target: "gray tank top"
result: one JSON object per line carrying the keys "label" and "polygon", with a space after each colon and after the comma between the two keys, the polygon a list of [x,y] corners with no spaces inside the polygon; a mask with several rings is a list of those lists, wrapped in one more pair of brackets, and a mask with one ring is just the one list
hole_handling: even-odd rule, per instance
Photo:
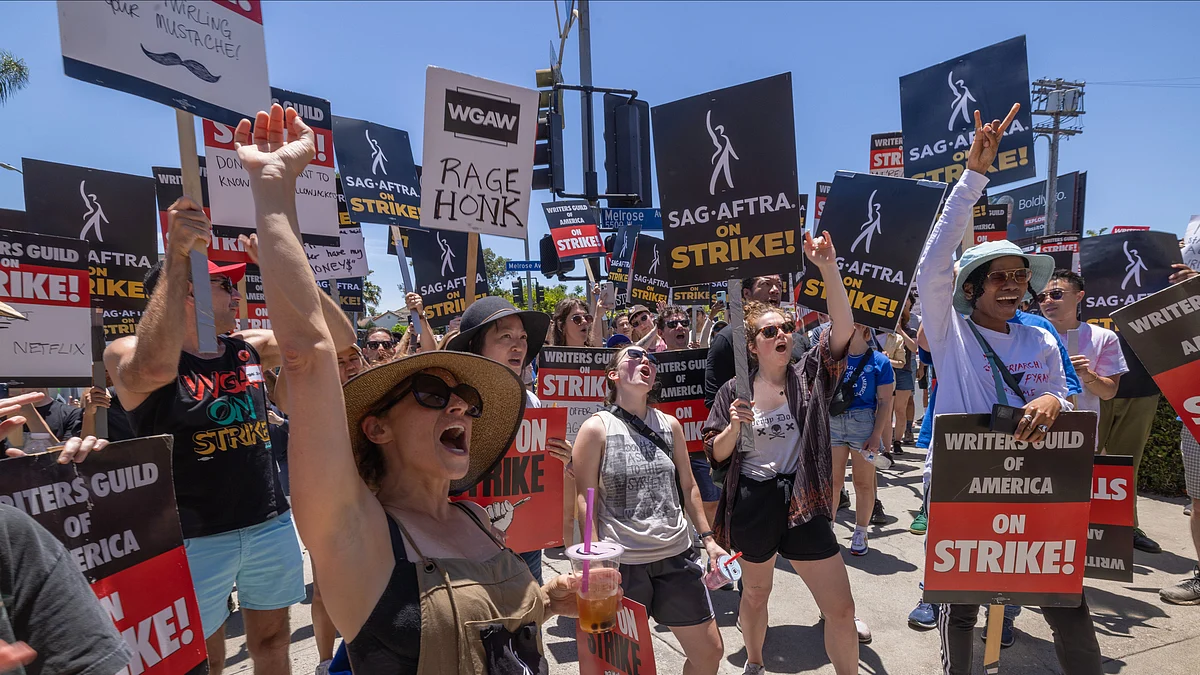
{"label": "gray tank top", "polygon": [[[626,549],[620,562],[630,564],[644,564],[664,559],[680,553],[689,547],[692,539],[676,492],[675,467],[670,458],[650,440],[628,427],[625,423],[606,411],[596,413],[605,425],[606,443],[600,470],[598,510],[598,539],[617,542]],[[645,423],[673,448],[673,439],[668,416],[652,408]]]}

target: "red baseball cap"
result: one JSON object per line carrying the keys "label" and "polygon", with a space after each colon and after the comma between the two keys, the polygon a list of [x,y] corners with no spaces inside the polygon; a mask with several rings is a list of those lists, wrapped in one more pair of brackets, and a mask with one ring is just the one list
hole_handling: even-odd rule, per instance
{"label": "red baseball cap", "polygon": [[208,262],[208,271],[209,275],[227,275],[231,281],[236,284],[244,277],[246,269],[246,263],[239,263],[222,266],[209,259]]}

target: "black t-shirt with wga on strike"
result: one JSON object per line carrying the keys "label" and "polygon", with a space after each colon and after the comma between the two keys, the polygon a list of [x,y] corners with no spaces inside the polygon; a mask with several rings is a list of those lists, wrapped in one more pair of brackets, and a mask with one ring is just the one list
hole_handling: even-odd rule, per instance
{"label": "black t-shirt with wga on strike", "polygon": [[181,353],[176,381],[153,392],[143,403],[127,412],[137,436],[173,434],[173,474],[177,503],[184,538],[213,535],[259,524],[283,514],[289,507],[281,484],[268,429],[265,387],[261,359],[253,346],[237,337],[219,336],[224,351],[215,359]]}

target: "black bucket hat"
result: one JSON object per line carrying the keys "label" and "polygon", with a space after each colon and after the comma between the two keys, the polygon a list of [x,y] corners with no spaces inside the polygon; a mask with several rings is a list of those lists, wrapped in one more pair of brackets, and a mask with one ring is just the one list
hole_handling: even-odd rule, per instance
{"label": "black bucket hat", "polygon": [[528,348],[523,366],[528,366],[543,348],[550,323],[550,316],[542,312],[518,310],[502,296],[487,296],[476,301],[464,311],[460,323],[460,332],[447,343],[445,349],[453,351],[469,352],[472,339],[492,323],[508,316],[518,316],[522,322],[527,334]]}

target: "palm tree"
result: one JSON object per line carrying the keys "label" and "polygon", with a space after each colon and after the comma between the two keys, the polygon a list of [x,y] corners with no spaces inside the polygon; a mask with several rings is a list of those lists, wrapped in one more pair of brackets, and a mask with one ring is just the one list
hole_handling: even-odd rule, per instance
{"label": "palm tree", "polygon": [[4,104],[15,92],[23,88],[28,83],[29,75],[29,69],[24,60],[15,56],[7,50],[0,50],[0,105]]}

